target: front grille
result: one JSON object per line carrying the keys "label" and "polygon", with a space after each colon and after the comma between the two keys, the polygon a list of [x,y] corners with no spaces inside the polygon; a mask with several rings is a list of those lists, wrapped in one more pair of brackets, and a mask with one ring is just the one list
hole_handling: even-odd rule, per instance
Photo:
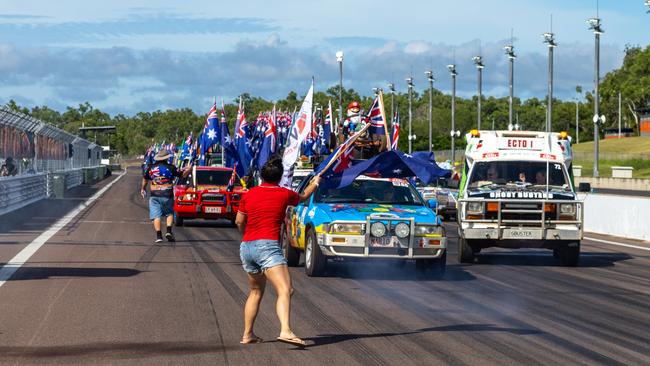
{"label": "front grille", "polygon": [[222,194],[204,194],[202,197],[202,201],[207,202],[223,202],[224,200],[224,195]]}

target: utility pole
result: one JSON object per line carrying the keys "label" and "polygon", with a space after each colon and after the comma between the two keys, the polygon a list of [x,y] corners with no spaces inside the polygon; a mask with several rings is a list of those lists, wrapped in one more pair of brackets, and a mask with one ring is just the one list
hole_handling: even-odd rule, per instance
{"label": "utility pole", "polygon": [[406,80],[408,88],[408,133],[408,150],[409,154],[412,153],[412,142],[415,138],[415,135],[412,134],[412,91],[414,86],[413,79],[410,75]]}
{"label": "utility pole", "polygon": [[395,84],[393,83],[389,83],[388,86],[389,91],[390,89],[391,95],[391,122],[394,117],[395,113],[394,97],[395,95]]}
{"label": "utility pole", "polygon": [[473,57],[472,61],[473,60],[478,72],[478,90],[477,113],[477,127],[480,131],[481,127],[481,110],[482,88],[482,71],[484,67],[482,60],[482,55],[477,56]]}
{"label": "utility pole", "polygon": [[[455,138],[457,133],[455,126],[455,110],[456,88],[456,79],[457,73],[455,64],[446,65],[452,77],[452,89],[451,112],[451,129],[450,133],[451,137],[452,162],[455,162]],[[458,130],[458,135],[460,133]]]}
{"label": "utility pole", "polygon": [[600,114],[599,105],[599,86],[600,46],[600,35],[604,33],[601,27],[601,19],[597,17],[588,19],[589,29],[593,30],[595,37],[595,66],[594,87],[595,91],[594,96],[594,115],[592,119],[594,123],[594,160],[593,177],[595,178],[599,177],[599,124],[604,123],[606,118]]}
{"label": "utility pole", "polygon": [[546,132],[550,132],[552,128],[552,116],[553,94],[553,53],[554,49],[557,45],[554,38],[554,33],[552,33],[552,15],[551,17],[551,32],[544,33],[542,36],[544,39],[544,43],[547,43],[548,47],[548,88],[546,118]]}
{"label": "utility pole", "polygon": [[433,72],[430,70],[426,71],[425,72],[425,76],[426,75],[429,82],[429,112],[428,116],[429,122],[428,136],[429,138],[429,152],[433,151],[432,150],[432,112],[433,114],[432,106],[433,100],[432,102],[433,84],[434,81]]}
{"label": "utility pole", "polygon": [[620,90],[618,93],[618,137],[619,139],[622,137],[621,132],[621,118],[622,120],[621,112],[622,96]]}
{"label": "utility pole", "polygon": [[342,51],[337,51],[336,54],[337,61],[339,65],[339,74],[340,78],[339,83],[339,119],[338,123],[343,123],[343,111],[342,98],[343,86],[342,82],[343,78],[343,57],[344,55]]}
{"label": "utility pole", "polygon": [[513,90],[514,86],[513,83],[514,65],[514,61],[516,57],[514,51],[512,31],[511,29],[511,40],[510,44],[504,47],[505,52],[509,59],[509,106],[508,125],[513,125]]}

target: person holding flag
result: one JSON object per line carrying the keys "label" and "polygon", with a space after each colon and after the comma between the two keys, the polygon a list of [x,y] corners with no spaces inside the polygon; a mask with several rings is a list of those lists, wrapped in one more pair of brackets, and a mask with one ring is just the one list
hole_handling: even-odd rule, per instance
{"label": "person holding flag", "polygon": [[267,279],[271,282],[277,294],[276,312],[281,324],[280,334],[276,340],[301,347],[306,346],[305,342],[294,334],[290,326],[290,306],[292,290],[291,280],[286,261],[279,242],[281,225],[284,220],[287,206],[294,206],[307,200],[319,185],[320,177],[316,175],[301,195],[290,189],[278,186],[284,175],[283,161],[278,155],[268,160],[261,169],[262,184],[249,190],[240,203],[235,222],[243,237],[240,247],[240,256],[243,268],[247,274],[250,291],[244,309],[244,331],[240,343],[245,344],[261,343],[262,339],[254,334],[254,324],[264,292]]}

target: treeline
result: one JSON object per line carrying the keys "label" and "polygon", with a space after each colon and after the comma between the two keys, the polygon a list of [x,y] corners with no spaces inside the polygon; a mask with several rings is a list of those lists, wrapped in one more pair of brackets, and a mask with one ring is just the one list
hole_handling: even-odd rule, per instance
{"label": "treeline", "polygon": [[[78,135],[80,126],[93,126],[114,125],[118,128],[116,134],[97,134],[96,141],[103,145],[109,144],[125,155],[141,155],[153,141],[181,142],[191,130],[196,137],[202,129],[207,114],[197,114],[189,108],[149,112],[140,112],[133,116],[118,115],[112,116],[95,108],[87,102],[75,107],[69,107],[62,113],[44,106],[30,109],[19,106],[13,100],[8,103],[9,107]],[[618,126],[618,91],[623,93],[623,121],[638,133],[638,108],[650,107],[650,45],[645,48],[627,46],[623,67],[606,74],[601,83],[601,113],[606,115],[607,123],[601,127],[601,138],[604,130]],[[593,92],[582,92],[581,86],[576,86],[576,100],[557,100],[553,102],[553,130],[567,130],[575,137],[576,121],[576,103],[578,108],[581,141],[593,140]],[[434,89],[432,126],[434,150],[450,149],[451,107],[451,96]],[[412,131],[417,137],[413,144],[413,150],[426,150],[428,141],[429,90],[412,94]],[[524,100],[515,97],[513,104],[517,120],[522,129],[539,130],[545,127],[546,100],[535,98]],[[506,129],[508,124],[508,98],[484,97],[482,101],[482,129]],[[477,96],[470,99],[456,97],[456,129],[464,133],[477,126]],[[401,118],[400,148],[405,151],[408,144],[408,93],[396,93],[393,98]],[[248,120],[255,119],[260,112],[270,111],[273,106],[271,102],[244,92],[243,97]],[[325,109],[331,99],[335,117],[338,116],[338,86],[314,93],[314,105]],[[276,102],[278,110],[290,112],[300,108],[303,97],[292,91],[285,98]],[[373,95],[361,95],[353,89],[343,89],[343,106],[354,100],[360,101],[365,110],[370,109]],[[225,105],[226,115],[232,132],[237,109],[237,100]],[[391,113],[391,94],[385,94],[386,113]],[[457,140],[457,146],[463,146],[463,138]],[[95,139],[93,135],[87,137],[91,140]],[[205,105],[206,112],[211,106]]]}

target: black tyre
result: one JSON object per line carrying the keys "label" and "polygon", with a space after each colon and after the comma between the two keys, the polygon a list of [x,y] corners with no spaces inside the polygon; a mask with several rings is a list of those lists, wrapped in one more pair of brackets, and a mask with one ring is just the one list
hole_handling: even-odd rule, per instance
{"label": "black tyre", "polygon": [[305,271],[308,276],[313,277],[323,276],[327,263],[327,259],[325,255],[323,255],[317,242],[316,236],[313,229],[309,229],[306,235],[305,252]]}
{"label": "black tyre", "polygon": [[461,236],[458,240],[458,261],[461,263],[474,263],[474,252],[472,248],[469,244],[467,239],[466,239]]}
{"label": "black tyre", "polygon": [[420,273],[425,274],[434,278],[442,278],[446,271],[446,258],[447,254],[446,250],[440,258],[432,259],[416,259],[416,268]]}
{"label": "black tyre", "polygon": [[561,263],[564,266],[574,267],[578,265],[579,261],[580,253],[580,242],[571,242],[565,246],[558,248],[557,251],[558,256]]}
{"label": "black tyre", "polygon": [[283,225],[281,228],[280,237],[280,241],[285,259],[287,260],[288,266],[293,267],[298,266],[300,258],[300,251],[290,245],[287,235],[285,226]]}
{"label": "black tyre", "polygon": [[180,227],[182,227],[184,224],[184,219],[180,217],[176,216],[175,221],[175,226]]}

